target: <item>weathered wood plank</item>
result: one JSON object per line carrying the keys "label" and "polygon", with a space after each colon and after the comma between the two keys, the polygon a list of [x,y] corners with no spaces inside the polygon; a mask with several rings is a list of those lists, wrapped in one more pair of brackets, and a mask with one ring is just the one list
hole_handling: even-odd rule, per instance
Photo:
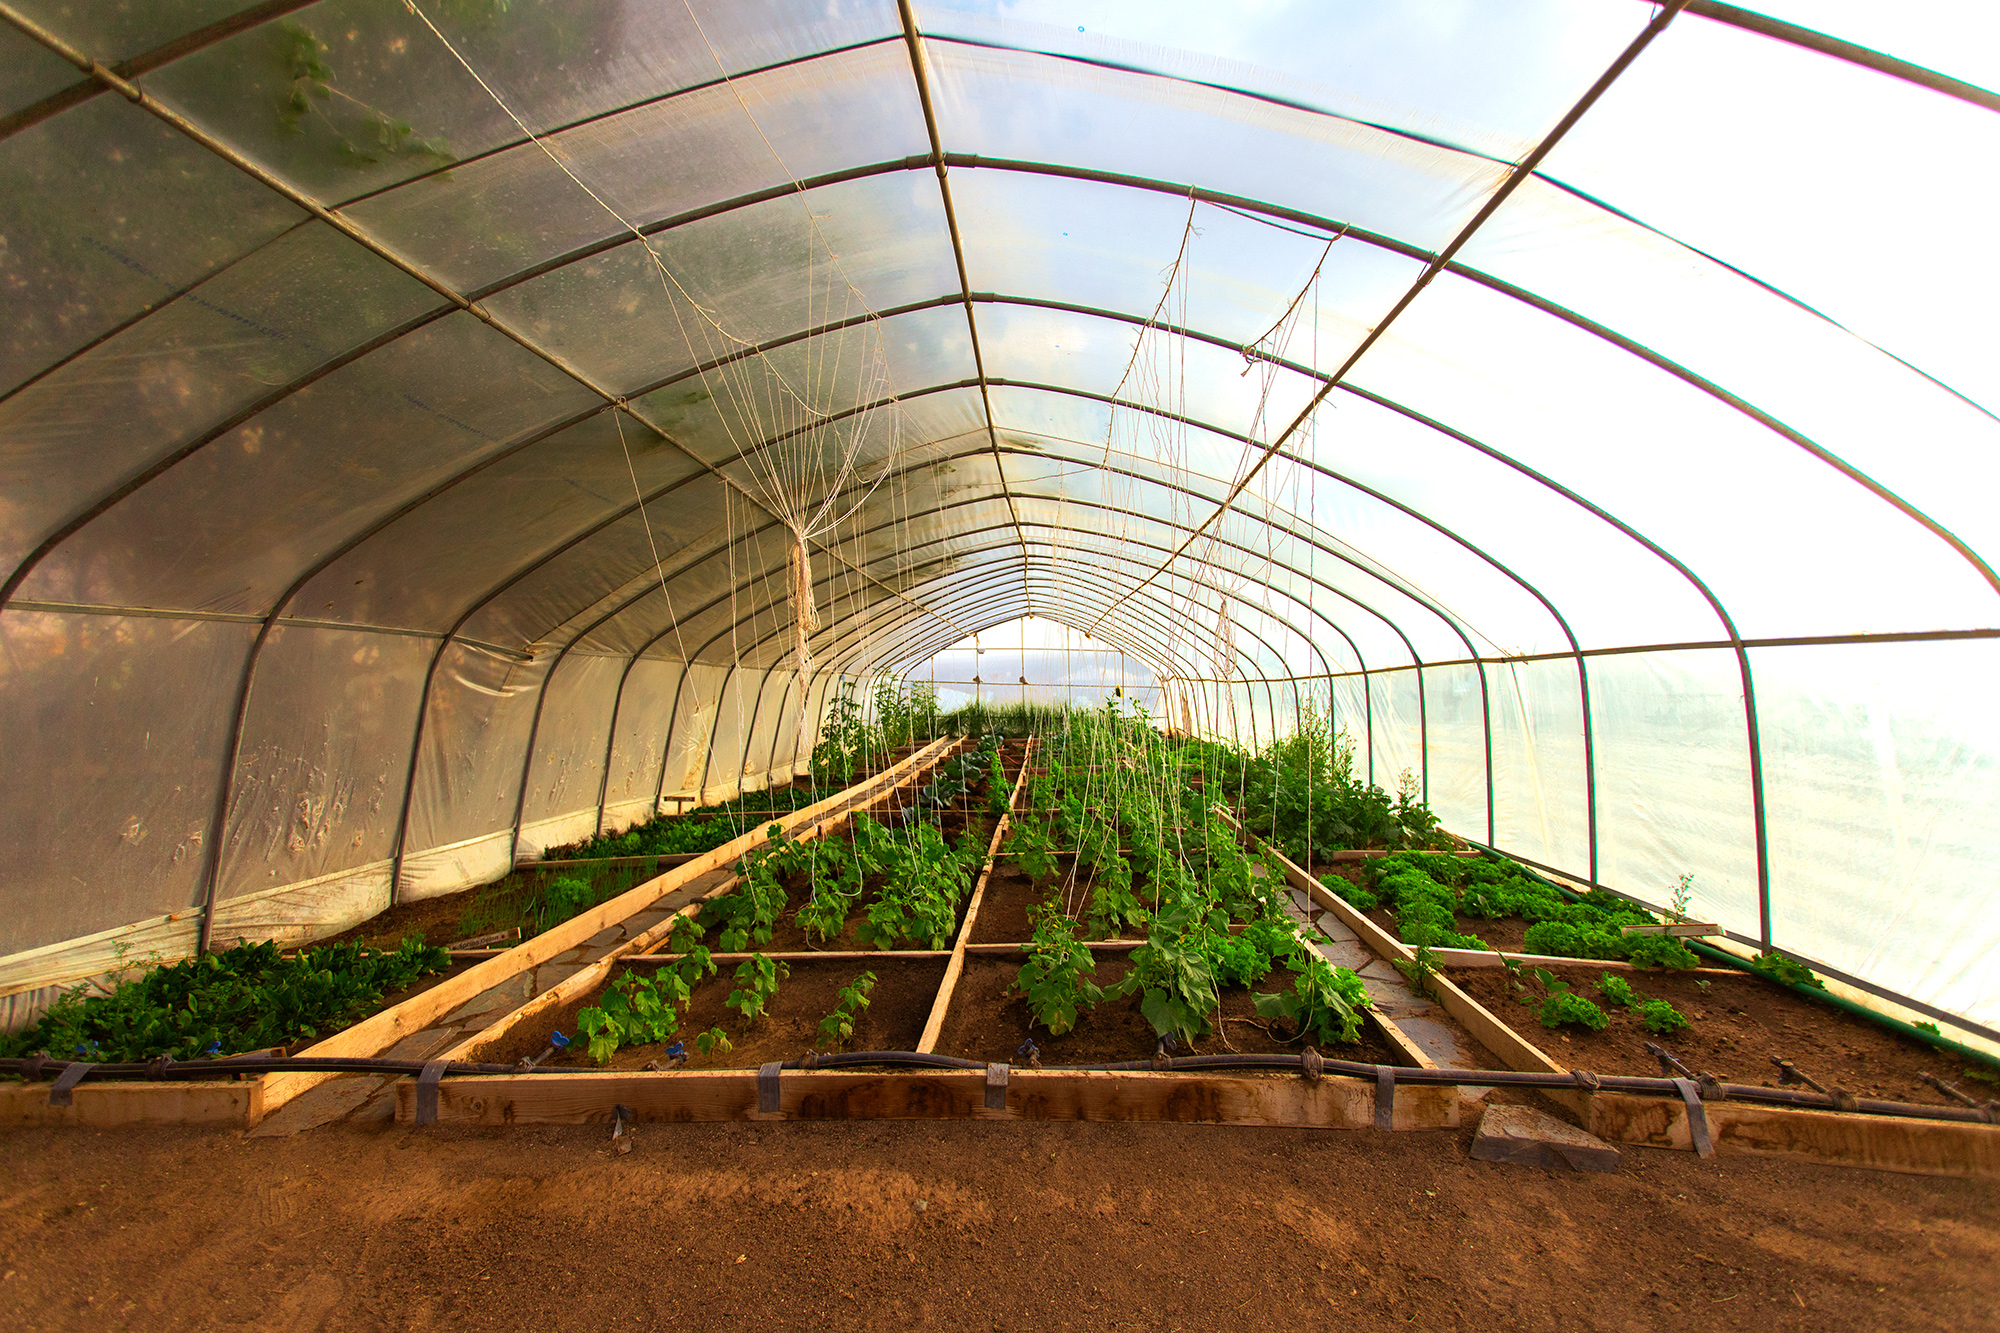
{"label": "weathered wood plank", "polygon": [[[447,1079],[439,1086],[439,1122],[490,1124],[610,1122],[615,1105],[630,1106],[641,1120],[680,1122],[749,1120],[922,1119],[1153,1121],[1277,1127],[1363,1129],[1374,1125],[1374,1085],[1356,1080],[1236,1077],[1144,1072],[1010,1071],[1006,1109],[986,1109],[984,1070],[924,1072],[919,1074],[830,1071],[788,1072],[780,1076],[778,1113],[757,1112],[756,1071],[622,1072]],[[1455,1088],[1403,1086],[1395,1094],[1394,1123],[1397,1130],[1447,1128],[1457,1123],[1460,1098]],[[397,1088],[397,1119],[414,1120],[415,1080],[403,1079]]]}
{"label": "weathered wood plank", "polygon": [[254,1126],[264,1113],[264,1081],[255,1078],[238,1081],[168,1081],[83,1083],[72,1089],[73,1105],[55,1108],[47,1103],[52,1083],[0,1083],[0,1126],[75,1125],[104,1128],[138,1125],[200,1124],[242,1127]]}
{"label": "weathered wood plank", "polygon": [[[1911,1174],[2000,1178],[2000,1126],[1971,1123],[1764,1106],[1741,1102],[1711,1101],[1702,1104],[1718,1152],[1768,1155]],[[1688,1151],[1693,1147],[1685,1105],[1676,1098],[1603,1091],[1589,1097],[1587,1124],[1591,1132],[1609,1141]]]}
{"label": "weathered wood plank", "polygon": [[916,1050],[920,1053],[934,1052],[957,983],[962,973],[969,942],[1000,845],[1008,829],[1012,812],[1025,786],[1037,738],[1031,737],[1028,741],[1021,770],[1009,795],[1009,809],[997,822],[986,852],[986,860],[972,893],[953,948]]}
{"label": "weathered wood plank", "polygon": [[[751,832],[577,916],[394,1007],[377,1014],[300,1053],[326,1057],[376,1055],[407,1036],[430,1027],[446,1013],[516,975],[580,945],[606,927],[643,910],[676,889],[734,861],[766,840],[763,825]],[[809,826],[815,834],[830,812],[893,787],[934,758],[941,758],[960,742],[945,737],[926,746],[888,770],[777,822],[796,837]],[[333,1075],[302,1073],[266,1076],[265,1109],[272,1110]]]}

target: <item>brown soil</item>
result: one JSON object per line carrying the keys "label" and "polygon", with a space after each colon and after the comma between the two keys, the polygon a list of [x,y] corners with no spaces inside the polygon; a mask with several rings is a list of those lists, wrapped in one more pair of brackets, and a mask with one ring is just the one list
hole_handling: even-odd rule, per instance
{"label": "brown soil", "polygon": [[1028,909],[1059,892],[1081,910],[1087,910],[1093,878],[1087,870],[1078,873],[1074,856],[1058,856],[1056,875],[1040,883],[1031,882],[1012,860],[1000,858],[988,883],[970,943],[1024,943],[1032,937],[1033,928]]}
{"label": "brown soil", "polygon": [[[940,1035],[939,1053],[986,1061],[1021,1062],[1020,1047],[1032,1036],[1044,1065],[1089,1064],[1150,1058],[1158,1046],[1154,1028],[1140,1011],[1141,996],[1111,999],[1081,1014],[1076,1028],[1061,1037],[1051,1037],[1044,1028],[1030,1028],[1026,1002],[1012,989],[1023,959],[968,956]],[[1177,1054],[1296,1053],[1302,1048],[1265,1030],[1254,1009],[1254,992],[1287,990],[1291,974],[1277,968],[1253,990],[1234,989],[1223,992],[1222,1014],[1225,1020],[1227,1043],[1215,1033],[1199,1039]],[[1324,1053],[1342,1059],[1385,1064],[1404,1064],[1371,1026],[1365,1024],[1358,1042],[1328,1048]],[[1130,961],[1128,953],[1101,952],[1091,980],[1108,989],[1125,975]]]}
{"label": "brown soil", "polygon": [[[878,976],[869,1007],[862,1014],[846,1050],[912,1050],[919,1041],[946,965],[942,958],[896,960],[892,954],[877,959],[796,961],[763,1014],[749,1024],[724,1003],[734,987],[734,964],[721,964],[718,973],[697,986],[675,1039],[686,1042],[691,1067],[742,1068],[799,1056],[819,1045],[819,1022],[836,1008],[839,989],[869,970]],[[598,1068],[588,1058],[576,1024],[579,1010],[598,1004],[601,988],[514,1031],[498,1048],[481,1056],[485,1062],[508,1063],[540,1055],[553,1028],[578,1039],[572,1047],[543,1063],[582,1068]],[[664,1044],[621,1048],[607,1068],[639,1068],[664,1056]],[[694,1051],[695,1035],[721,1025],[734,1045],[731,1053],[703,1058]],[[657,969],[633,968],[649,974]]]}
{"label": "brown soil", "polygon": [[[1644,999],[1666,999],[1692,1022],[1690,1027],[1668,1038],[1649,1033],[1631,1012],[1609,1002],[1597,989],[1606,969],[1584,965],[1548,970],[1596,1003],[1612,1020],[1599,1034],[1573,1025],[1556,1032],[1541,1027],[1537,1016],[1543,995],[1531,979],[1527,982],[1532,1005],[1518,999],[1502,969],[1456,969],[1452,980],[1566,1068],[1635,1075],[1660,1075],[1660,1063],[1645,1050],[1647,1040],[1663,1046],[1697,1072],[1712,1073],[1722,1081],[1778,1087],[1778,1072],[1769,1057],[1784,1057],[1828,1087],[1840,1086],[1857,1096],[1931,1104],[1950,1104],[1950,1099],[1917,1079],[1918,1072],[1931,1072],[1949,1081],[1965,1080],[1965,1067],[1949,1055],[1753,976],[1704,972],[1699,976],[1653,970],[1619,972]],[[1974,1079],[1961,1084],[1974,1097],[2000,1096],[2000,1087]]]}
{"label": "brown soil", "polygon": [[0,1137],[0,1263],[8,1326],[28,1333],[174,1329],[327,1333],[447,1329],[589,1333],[610,1328],[823,1331],[1046,1329],[1444,1331],[1630,1330],[1634,1333],[1983,1333],[2000,1327],[2000,1182],[1889,1175],[1762,1158],[1627,1149],[1618,1175],[1556,1173],[1469,1160],[1472,1129],[1394,1134],[1142,1124],[874,1122],[639,1126],[628,1155],[616,1155],[605,1125],[481,1129],[335,1126],[291,1139],[177,1129],[15,1129]]}

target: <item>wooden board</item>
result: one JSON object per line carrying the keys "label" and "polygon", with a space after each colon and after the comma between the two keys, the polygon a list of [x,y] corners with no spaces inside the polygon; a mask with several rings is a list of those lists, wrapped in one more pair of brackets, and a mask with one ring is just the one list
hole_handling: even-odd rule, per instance
{"label": "wooden board", "polygon": [[[1585,959],[1495,951],[1435,948],[1429,952],[1439,966],[1450,968],[1500,968],[1510,963],[1531,967],[1581,966],[1616,971],[1638,971],[1629,960]],[[1678,974],[1687,975],[1743,976],[1739,969],[1721,968],[1695,968]]]}
{"label": "wooden board", "polygon": [[103,1128],[138,1125],[196,1124],[251,1127],[261,1118],[264,1107],[264,1082],[255,1079],[206,1081],[85,1082],[74,1088],[71,1107],[50,1107],[48,1100],[53,1081],[0,1084],[0,1126],[75,1125]]}
{"label": "wooden board", "polygon": [[[1508,1068],[1520,1072],[1569,1073],[1447,978],[1441,975],[1432,978],[1436,1002]],[[1284,872],[1288,882],[1346,924],[1377,954],[1389,962],[1414,959],[1414,952],[1276,850],[1257,840]],[[1580,1115],[1586,1114],[1586,1094],[1550,1090],[1544,1094]]]}
{"label": "wooden board", "polygon": [[[616,1105],[630,1106],[641,1120],[684,1122],[755,1120],[918,1119],[1148,1121],[1301,1128],[1365,1129],[1374,1126],[1374,1083],[1329,1077],[1311,1085],[1301,1078],[1259,1078],[1147,1072],[1074,1072],[1011,1070],[1005,1110],[985,1108],[985,1070],[888,1073],[830,1071],[786,1072],[780,1077],[778,1113],[757,1112],[756,1071],[582,1073],[446,1079],[439,1086],[438,1115],[441,1124],[610,1123]],[[1460,1098],[1455,1087],[1405,1087],[1395,1090],[1394,1125],[1399,1130],[1448,1128],[1458,1124]],[[415,1083],[406,1077],[397,1086],[397,1119],[414,1120]]]}
{"label": "wooden board", "polygon": [[[1927,1175],[2000,1178],[2000,1126],[1767,1106],[1713,1100],[1702,1104],[1718,1152],[1772,1155],[1831,1164]],[[1608,1141],[1689,1151],[1693,1149],[1685,1105],[1677,1098],[1605,1091],[1590,1097],[1587,1123],[1591,1132]]]}
{"label": "wooden board", "polygon": [[[490,989],[583,943],[605,928],[647,908],[674,890],[734,861],[766,840],[763,826],[565,922],[503,954],[490,958],[394,1007],[366,1019],[300,1053],[325,1057],[365,1057],[379,1054],[402,1039],[430,1027],[443,1015]],[[812,836],[834,811],[857,800],[869,798],[898,784],[934,758],[941,759],[962,742],[947,737],[925,746],[892,768],[777,822],[795,836]],[[267,1113],[335,1075],[315,1073],[266,1075],[264,1109]]]}
{"label": "wooden board", "polygon": [[1000,847],[1009,825],[1012,812],[1026,784],[1035,748],[1035,738],[1030,737],[1025,751],[1022,768],[1009,795],[1008,810],[997,822],[986,852],[986,860],[972,893],[945,971],[916,1049],[920,1053],[934,1052],[957,983],[962,973],[968,945],[976,923],[978,911]]}

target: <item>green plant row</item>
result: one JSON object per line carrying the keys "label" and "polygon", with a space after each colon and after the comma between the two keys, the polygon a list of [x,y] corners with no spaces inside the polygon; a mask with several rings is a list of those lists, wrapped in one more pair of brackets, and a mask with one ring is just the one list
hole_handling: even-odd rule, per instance
{"label": "green plant row", "polygon": [[0,1037],[0,1056],[17,1057],[40,1051],[63,1058],[80,1057],[96,1062],[137,1062],[163,1055],[185,1059],[286,1046],[328,1034],[372,1012],[385,997],[449,966],[446,952],[412,936],[394,951],[371,949],[353,941],[326,945],[286,957],[274,942],[248,944],[150,969],[103,994],[90,994],[81,986],[58,999],[38,1022],[20,1032]]}
{"label": "green plant row", "polygon": [[[1034,911],[1034,937],[1017,983],[1033,1023],[1058,1036],[1071,1030],[1085,1011],[1109,999],[1139,996],[1141,1011],[1159,1036],[1185,1042],[1210,1032],[1226,988],[1252,986],[1281,964],[1293,975],[1292,989],[1256,997],[1259,1015],[1285,1023],[1301,1038],[1327,1043],[1355,1041],[1367,999],[1362,982],[1303,942],[1281,910],[1277,874],[1254,864],[1215,807],[1211,778],[1216,760],[1228,761],[1230,752],[1171,741],[1152,728],[1141,710],[1127,715],[1114,698],[1095,711],[1070,710],[1059,733],[1042,737],[1043,772],[1027,779],[1026,813],[1015,824],[1005,850],[1032,880],[1051,882],[1051,898]],[[1103,989],[1089,978],[1096,966],[1078,932],[1086,928],[1093,939],[1138,930],[1146,934],[1118,985]],[[1057,880],[1062,855],[1075,857],[1072,884],[1086,880],[1090,889],[1073,912],[1061,895],[1067,885]]]}
{"label": "green plant row", "polygon": [[1523,943],[1524,953],[1572,958],[1629,960],[1636,966],[1694,969],[1698,960],[1682,941],[1665,935],[1623,935],[1623,925],[1658,925],[1652,914],[1598,889],[1574,902],[1515,864],[1406,851],[1370,862],[1365,872],[1370,888],[1349,891],[1349,901],[1364,912],[1384,903],[1394,908],[1398,934],[1405,943],[1436,948],[1488,949],[1487,942],[1456,930],[1456,917],[1523,918],[1530,922]]}

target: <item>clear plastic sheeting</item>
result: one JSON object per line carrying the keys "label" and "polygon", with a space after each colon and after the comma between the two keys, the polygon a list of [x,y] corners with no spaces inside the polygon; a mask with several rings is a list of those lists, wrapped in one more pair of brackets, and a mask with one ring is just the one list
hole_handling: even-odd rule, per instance
{"label": "clear plastic sheeting", "polygon": [[944,704],[1124,700],[1175,731],[1260,747],[1330,717],[1364,777],[1393,792],[1407,773],[1449,830],[1658,907],[1691,875],[1693,912],[1970,1035],[2000,1041],[1993,931],[2000,728],[1986,699],[2000,637],[2000,355],[1990,162],[2000,141],[1990,15],[1959,4],[1666,8],[1614,0],[1224,9],[1205,3],[592,3],[15,4],[0,29],[0,638],[1,1011],[16,1017],[132,950],[176,957],[212,938],[318,939],[388,905],[489,882],[547,846],[801,776],[837,689],[935,680]]}

